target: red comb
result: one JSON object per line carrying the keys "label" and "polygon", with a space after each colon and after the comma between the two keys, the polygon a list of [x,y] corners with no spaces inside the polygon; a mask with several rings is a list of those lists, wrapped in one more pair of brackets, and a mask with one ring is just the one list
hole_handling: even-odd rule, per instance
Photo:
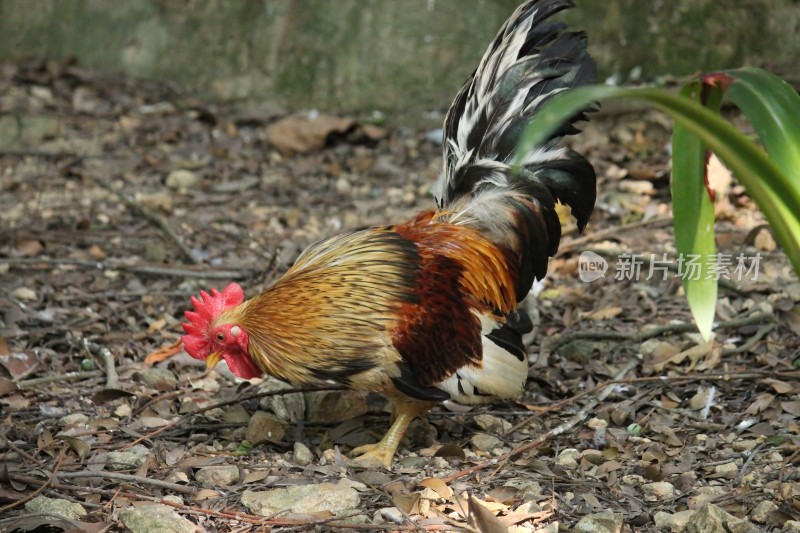
{"label": "red comb", "polygon": [[202,290],[199,298],[193,296],[191,300],[195,311],[188,311],[184,313],[189,322],[181,324],[186,334],[182,339],[186,350],[192,357],[203,360],[208,356],[208,338],[210,325],[226,308],[241,304],[244,300],[244,293],[241,287],[235,283],[230,283],[222,292],[212,289],[210,294]]}

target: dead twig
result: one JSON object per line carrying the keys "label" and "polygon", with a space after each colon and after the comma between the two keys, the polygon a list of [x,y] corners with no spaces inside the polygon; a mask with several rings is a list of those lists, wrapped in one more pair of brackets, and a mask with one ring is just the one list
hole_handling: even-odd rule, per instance
{"label": "dead twig", "polygon": [[[637,343],[666,334],[696,331],[697,327],[694,323],[683,323],[683,322],[652,327],[635,332],[599,331],[579,331],[562,335],[553,342],[549,348],[552,352],[564,345],[577,340],[617,340]],[[771,314],[763,313],[757,313],[749,316],[740,317],[727,321],[721,321],[716,324],[715,329],[732,328],[761,323],[774,323],[774,318]]]}
{"label": "dead twig", "polygon": [[149,275],[175,277],[230,280],[241,280],[250,276],[253,272],[249,270],[213,270],[193,269],[185,267],[181,268],[159,265],[117,263],[113,261],[90,261],[66,259],[11,258],[0,258],[0,264],[19,265],[24,265],[29,268],[44,268],[56,266],[72,266],[103,271],[116,270]]}
{"label": "dead twig", "polygon": [[59,455],[53,468],[53,470],[48,480],[47,480],[37,489],[25,497],[12,503],[0,508],[0,515],[33,499],[37,496],[53,483],[57,475],[65,455],[67,448],[66,446],[61,448]]}
{"label": "dead twig", "polygon": [[185,494],[192,494],[196,491],[193,487],[151,478],[135,475],[112,472],[98,472],[87,471],[83,472],[62,472],[57,475],[58,479],[89,478],[98,478],[135,483],[157,487]]}
{"label": "dead twig", "polygon": [[99,180],[94,180],[99,186],[118,197],[127,207],[139,214],[148,221],[163,232],[176,246],[190,263],[195,264],[201,264],[202,262],[184,242],[180,236],[176,233],[165,219],[158,214],[139,203],[133,197],[126,194],[121,190],[114,189],[109,185]]}
{"label": "dead twig", "polygon": [[[498,466],[498,471],[510,459],[525,452],[540,446],[551,438],[564,433],[572,429],[585,419],[591,411],[595,409],[617,387],[615,383],[605,387],[596,397],[588,402],[574,415],[566,421],[529,442],[519,446],[497,458],[489,460],[451,474],[442,480],[446,483],[450,483],[455,480],[496,465]],[[637,356],[628,361],[615,376],[615,380],[620,380],[641,362],[641,356]]]}
{"label": "dead twig", "polygon": [[21,390],[33,388],[42,385],[54,382],[84,380],[103,376],[104,372],[99,370],[94,371],[80,372],[71,372],[64,374],[53,374],[53,375],[30,379],[17,382],[17,387]]}
{"label": "dead twig", "polygon": [[98,355],[103,359],[106,373],[106,388],[115,388],[118,384],[119,378],[115,368],[115,360],[113,355],[109,349],[103,346],[101,346],[84,338],[83,341],[84,346],[87,351]]}

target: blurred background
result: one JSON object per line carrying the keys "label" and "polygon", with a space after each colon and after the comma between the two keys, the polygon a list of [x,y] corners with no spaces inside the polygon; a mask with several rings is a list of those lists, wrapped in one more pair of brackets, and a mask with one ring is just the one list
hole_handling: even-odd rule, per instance
{"label": "blurred background", "polygon": [[[292,110],[313,108],[351,113],[384,113],[394,124],[424,126],[429,111],[446,109],[461,81],[471,72],[494,33],[519,2],[515,0],[179,0],[141,0],[123,3],[104,0],[1,0],[0,5],[0,61],[75,59],[78,65],[102,72],[166,81],[197,96],[219,102],[269,102]],[[687,76],[701,70],[750,65],[766,67],[792,82],[800,81],[800,3],[796,0],[576,0],[579,8],[566,15],[569,24],[589,31],[592,51],[600,66],[600,79],[622,83]]]}

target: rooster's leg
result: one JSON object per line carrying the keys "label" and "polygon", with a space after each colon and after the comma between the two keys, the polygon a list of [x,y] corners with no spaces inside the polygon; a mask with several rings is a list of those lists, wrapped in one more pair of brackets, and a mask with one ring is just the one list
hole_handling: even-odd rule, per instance
{"label": "rooster's leg", "polygon": [[409,426],[414,419],[428,411],[432,405],[426,402],[393,401],[394,420],[389,430],[378,443],[360,446],[350,453],[354,456],[358,456],[354,461],[358,464],[370,467],[382,466],[389,468],[399,445]]}

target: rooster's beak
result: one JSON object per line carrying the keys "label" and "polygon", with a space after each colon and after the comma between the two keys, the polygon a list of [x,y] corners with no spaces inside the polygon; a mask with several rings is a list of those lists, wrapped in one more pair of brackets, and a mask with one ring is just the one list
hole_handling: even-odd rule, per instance
{"label": "rooster's beak", "polygon": [[222,351],[220,351],[211,353],[206,359],[207,370],[211,370],[221,361],[222,357]]}

